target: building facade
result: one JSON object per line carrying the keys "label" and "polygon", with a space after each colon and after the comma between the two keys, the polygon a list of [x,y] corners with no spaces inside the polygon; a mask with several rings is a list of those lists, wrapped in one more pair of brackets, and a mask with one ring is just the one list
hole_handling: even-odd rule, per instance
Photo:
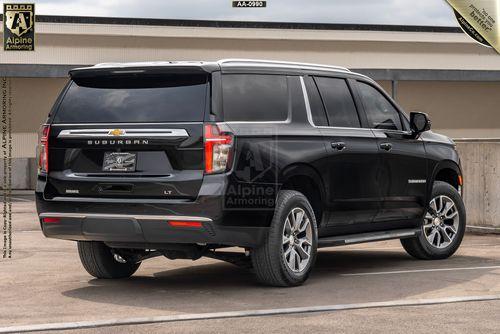
{"label": "building facade", "polygon": [[223,58],[251,58],[296,61],[344,66],[372,77],[384,87],[406,111],[423,111],[430,115],[435,130],[456,138],[500,138],[500,93],[500,57],[494,50],[479,45],[455,27],[380,26],[366,25],[277,23],[197,21],[111,18],[37,16],[35,52],[0,52],[0,77],[8,77],[11,83],[13,108],[12,126],[14,167],[16,171],[13,182],[15,188],[31,188],[33,184],[35,149],[39,125],[43,122],[59,92],[67,81],[67,71],[72,68],[106,62],[170,60],[215,60]]}

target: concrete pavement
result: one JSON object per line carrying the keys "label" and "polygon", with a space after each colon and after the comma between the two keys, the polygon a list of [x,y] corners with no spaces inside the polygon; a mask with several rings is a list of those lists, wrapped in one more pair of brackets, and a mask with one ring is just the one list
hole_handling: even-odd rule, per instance
{"label": "concrete pavement", "polygon": [[[14,203],[14,258],[0,260],[0,327],[20,325],[161,316],[184,314],[313,306],[468,296],[487,296],[500,295],[500,235],[466,235],[462,246],[454,257],[441,261],[418,261],[408,256],[397,241],[392,241],[325,249],[320,251],[315,269],[305,286],[293,288],[271,288],[258,285],[249,271],[211,259],[171,261],[161,257],[147,260],[132,278],[124,280],[95,280],[86,273],[79,262],[75,243],[44,238],[39,229],[33,205],[28,199]],[[311,332],[330,332],[334,327],[340,331],[366,331],[373,327],[375,332],[399,331],[420,332],[439,325],[442,332],[489,332],[500,327],[500,301],[495,301],[341,311],[310,314],[178,322],[162,324],[97,328],[79,331],[83,333],[98,332],[129,332],[138,333],[161,332],[239,332],[281,331],[303,325]]]}

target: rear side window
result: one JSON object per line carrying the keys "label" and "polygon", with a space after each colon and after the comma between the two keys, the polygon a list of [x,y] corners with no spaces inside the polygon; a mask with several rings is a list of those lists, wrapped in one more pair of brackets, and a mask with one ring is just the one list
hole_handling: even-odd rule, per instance
{"label": "rear side window", "polygon": [[358,82],[359,91],[360,91],[364,107],[368,120],[370,128],[393,130],[403,130],[399,113],[391,103],[377,89],[372,86],[362,82]]}
{"label": "rear side window", "polygon": [[316,126],[328,126],[328,122],[322,101],[318,91],[317,86],[312,77],[306,77],[304,79],[307,91],[311,113],[313,124]]}
{"label": "rear side window", "polygon": [[289,102],[286,76],[278,75],[242,74],[226,74],[222,76],[223,109],[225,121],[285,121],[288,117]]}
{"label": "rear side window", "polygon": [[188,121],[203,121],[206,102],[207,88],[207,75],[168,75],[154,76],[106,76],[75,79],[70,85],[54,117],[54,123],[86,123],[123,122],[155,122]]}
{"label": "rear side window", "polygon": [[326,109],[329,126],[336,127],[351,127],[355,128],[360,127],[360,123],[355,104],[347,83],[344,79],[338,78],[316,77],[315,79]]}

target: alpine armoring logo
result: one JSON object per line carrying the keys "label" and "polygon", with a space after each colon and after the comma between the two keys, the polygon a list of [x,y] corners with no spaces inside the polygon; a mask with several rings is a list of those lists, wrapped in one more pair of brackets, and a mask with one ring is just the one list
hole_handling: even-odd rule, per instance
{"label": "alpine armoring logo", "polygon": [[[278,181],[278,159],[277,155],[279,143],[276,136],[268,136],[267,137],[252,141],[243,141],[235,159],[235,167],[230,177],[230,181],[226,191],[224,206],[225,210],[242,210],[246,211],[253,210],[259,211],[268,210],[274,210],[277,194],[279,190]],[[262,131],[256,130],[254,134],[258,135]]]}
{"label": "alpine armoring logo", "polygon": [[4,38],[4,51],[34,51],[35,29],[35,14],[34,10],[35,6],[34,4],[4,4],[3,24]]}

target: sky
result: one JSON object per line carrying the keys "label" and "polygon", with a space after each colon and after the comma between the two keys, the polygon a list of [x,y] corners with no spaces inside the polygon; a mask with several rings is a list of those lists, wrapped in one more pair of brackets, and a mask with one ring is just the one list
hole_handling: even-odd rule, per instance
{"label": "sky", "polygon": [[267,0],[267,8],[232,8],[230,0],[99,0],[34,0],[28,1],[19,0],[1,1],[11,3],[27,2],[36,4],[36,15],[58,15],[154,18],[175,19],[224,20],[247,21],[301,22],[314,23],[346,23],[369,24],[419,25],[436,26],[457,26],[453,13],[445,0]]}

